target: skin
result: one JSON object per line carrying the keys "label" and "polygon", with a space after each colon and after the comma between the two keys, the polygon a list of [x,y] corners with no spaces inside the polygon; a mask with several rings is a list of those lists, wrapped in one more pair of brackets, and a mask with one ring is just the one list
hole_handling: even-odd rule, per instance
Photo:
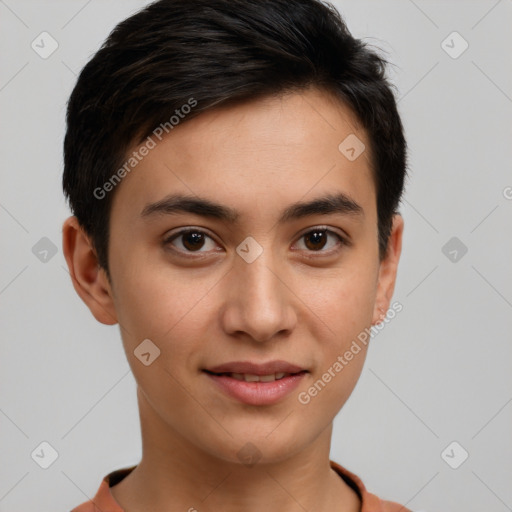
{"label": "skin", "polygon": [[[210,111],[175,127],[115,189],[110,222],[109,263],[111,282],[97,263],[95,250],[73,216],[63,226],[63,248],[75,289],[99,322],[120,325],[126,355],[138,385],[137,392],[142,434],[143,456],[135,471],[110,490],[116,501],[128,512],[151,510],[179,510],[268,512],[360,510],[360,501],[355,492],[328,466],[333,422],[358,381],[366,354],[365,346],[307,406],[296,399],[324,374],[365,328],[377,323],[390,306],[402,244],[403,218],[396,214],[385,260],[379,261],[375,186],[370,169],[369,139],[351,111],[321,90],[313,89]],[[273,406],[254,406],[238,402],[219,391],[201,369],[232,361],[267,361],[277,359],[289,361],[309,370],[298,388]],[[140,217],[145,206],[177,192],[205,197],[240,211],[238,225],[187,213]],[[310,200],[331,192],[344,192],[363,207],[364,215],[318,214],[282,224],[276,222],[283,208],[294,202]],[[181,236],[165,244],[164,238],[190,225],[208,234],[197,255]],[[366,152],[350,162],[337,147],[352,132],[366,144]],[[236,247],[249,235],[263,248],[263,253],[250,265],[236,253]],[[152,364],[145,367],[134,354],[135,348],[147,337],[162,351]],[[341,246],[333,233],[312,247],[305,236],[320,225],[350,239],[350,244]],[[262,458],[252,467],[242,464],[236,453],[249,441],[258,448]]]}

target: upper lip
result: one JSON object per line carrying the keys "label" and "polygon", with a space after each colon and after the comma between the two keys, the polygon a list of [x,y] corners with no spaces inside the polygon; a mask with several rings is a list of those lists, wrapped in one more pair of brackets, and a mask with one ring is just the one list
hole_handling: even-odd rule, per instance
{"label": "upper lip", "polygon": [[232,362],[225,363],[214,367],[206,368],[207,371],[214,373],[233,373],[259,375],[257,376],[268,375],[278,373],[296,373],[307,370],[294,364],[292,364],[282,360],[275,360],[263,363],[256,363],[248,361]]}

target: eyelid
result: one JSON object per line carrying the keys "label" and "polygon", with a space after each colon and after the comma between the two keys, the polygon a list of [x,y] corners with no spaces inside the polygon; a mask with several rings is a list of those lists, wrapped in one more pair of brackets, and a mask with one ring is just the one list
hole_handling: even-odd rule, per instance
{"label": "eyelid", "polygon": [[[298,235],[297,240],[294,244],[301,240],[304,236],[310,233],[317,231],[325,231],[326,233],[334,235],[338,239],[338,243],[336,247],[329,250],[309,251],[305,251],[308,255],[307,258],[316,258],[324,256],[329,256],[334,254],[340,251],[343,246],[347,246],[347,247],[351,245],[350,237],[346,235],[343,230],[341,234],[337,231],[329,226],[323,225],[309,227]],[[292,249],[298,251],[303,251],[302,249]]]}
{"label": "eyelid", "polygon": [[172,242],[176,239],[190,232],[200,233],[211,239],[216,245],[220,245],[215,237],[205,228],[193,226],[187,226],[171,233],[166,233],[162,239],[162,245],[165,249],[169,250],[178,255],[187,258],[193,258],[195,259],[207,256],[208,254],[221,252],[217,249],[213,251],[184,251],[173,246]]}
{"label": "eyelid", "polygon": [[197,226],[192,225],[181,228],[177,228],[177,230],[170,233],[168,232],[164,234],[163,239],[165,242],[177,236],[185,234],[189,232],[199,232],[209,236],[210,238],[215,239],[215,236],[209,231],[205,228]]}
{"label": "eyelid", "polygon": [[298,235],[298,238],[300,238],[306,234],[316,230],[321,231],[325,231],[334,234],[338,236],[348,245],[350,244],[350,236],[343,230],[339,228],[335,228],[328,225],[318,225],[307,228]]}

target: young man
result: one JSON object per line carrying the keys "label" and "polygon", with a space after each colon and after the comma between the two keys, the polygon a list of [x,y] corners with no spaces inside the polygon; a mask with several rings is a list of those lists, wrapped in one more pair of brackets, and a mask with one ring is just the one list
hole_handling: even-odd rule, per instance
{"label": "young man", "polygon": [[362,370],[368,343],[360,334],[383,321],[390,306],[401,249],[403,221],[397,211],[406,173],[406,145],[393,94],[384,76],[384,61],[351,36],[335,9],[316,0],[160,0],[119,24],[81,73],[68,105],[63,186],[74,215],[63,223],[63,247],[75,289],[100,323],[119,324],[126,355],[136,381],[144,453],[139,464],[106,474],[94,499],[75,507],[74,512],[212,511],[279,512],[297,511],[388,512],[408,509],[370,494],[359,478],[329,458],[333,419],[349,397]]}

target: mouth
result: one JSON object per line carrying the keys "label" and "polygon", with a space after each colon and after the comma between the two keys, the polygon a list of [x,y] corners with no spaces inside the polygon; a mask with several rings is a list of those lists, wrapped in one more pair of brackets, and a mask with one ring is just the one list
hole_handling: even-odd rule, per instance
{"label": "mouth", "polygon": [[260,363],[248,361],[236,361],[224,363],[213,367],[204,368],[205,371],[216,374],[244,375],[263,377],[268,377],[272,375],[276,375],[280,378],[288,374],[294,374],[307,371],[305,368],[288,362],[283,360],[275,360]]}
{"label": "mouth", "polygon": [[203,370],[207,373],[211,375],[230,377],[231,378],[239,381],[252,382],[272,382],[280,380],[292,376],[307,373],[307,371],[303,370],[299,372],[278,372],[265,375],[259,375],[247,373],[223,372],[220,373],[212,372],[208,370]]}
{"label": "mouth", "polygon": [[242,363],[230,364],[231,368],[223,367],[218,367],[211,369],[203,369],[202,371],[215,385],[215,389],[234,400],[250,405],[270,405],[281,401],[295,389],[309,372],[296,366],[281,362],[276,362],[258,366],[250,363]]}

